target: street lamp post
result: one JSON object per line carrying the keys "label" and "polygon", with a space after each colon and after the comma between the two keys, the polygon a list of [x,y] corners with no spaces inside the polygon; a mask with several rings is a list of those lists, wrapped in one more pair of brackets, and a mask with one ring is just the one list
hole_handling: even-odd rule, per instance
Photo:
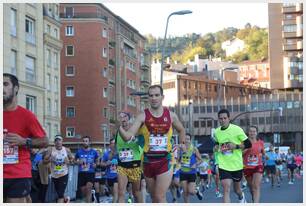
{"label": "street lamp post", "polygon": [[[219,81],[218,94],[218,98],[217,96],[218,100],[218,111],[219,111],[221,106],[220,105],[221,103],[220,102],[221,96],[220,98],[221,94],[221,83],[224,79],[223,74],[224,76],[224,71],[230,71],[238,69],[239,68],[233,67],[223,67],[221,70],[221,76],[219,77]],[[225,95],[225,94],[224,92],[223,99]],[[224,99],[223,100],[224,102]]]}
{"label": "street lamp post", "polygon": [[192,13],[192,11],[188,10],[183,10],[175,12],[174,12],[169,15],[167,19],[166,27],[165,32],[163,43],[162,51],[161,64],[160,85],[161,87],[163,83],[163,73],[164,61],[163,63],[165,52],[165,46],[166,38],[168,27],[169,20],[172,15],[183,15]]}

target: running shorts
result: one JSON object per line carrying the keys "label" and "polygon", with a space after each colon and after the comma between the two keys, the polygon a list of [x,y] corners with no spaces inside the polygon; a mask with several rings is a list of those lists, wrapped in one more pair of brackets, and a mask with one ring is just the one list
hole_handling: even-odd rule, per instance
{"label": "running shorts", "polygon": [[140,167],[130,168],[125,168],[121,166],[119,166],[118,165],[117,170],[118,175],[127,176],[129,182],[133,182],[140,181],[141,179],[141,175],[142,171]]}
{"label": "running shorts", "polygon": [[259,173],[263,174],[264,170],[263,165],[259,165],[254,168],[245,168],[243,171],[245,177],[249,177],[254,175],[252,174]]}

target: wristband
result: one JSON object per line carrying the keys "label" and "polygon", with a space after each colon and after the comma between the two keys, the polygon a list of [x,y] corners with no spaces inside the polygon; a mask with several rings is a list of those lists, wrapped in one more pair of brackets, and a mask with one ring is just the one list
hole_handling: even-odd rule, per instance
{"label": "wristband", "polygon": [[240,149],[240,145],[236,145],[236,149]]}
{"label": "wristband", "polygon": [[31,138],[27,138],[26,141],[26,147],[27,149],[31,149],[32,147],[32,139]]}

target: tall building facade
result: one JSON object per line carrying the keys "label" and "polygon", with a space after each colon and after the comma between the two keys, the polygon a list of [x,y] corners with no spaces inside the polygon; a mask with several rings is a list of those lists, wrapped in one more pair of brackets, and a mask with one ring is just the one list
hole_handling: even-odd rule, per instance
{"label": "tall building facade", "polygon": [[[59,65],[60,59],[59,52],[61,48],[61,43],[59,36],[60,25],[57,8],[59,8],[57,4],[9,3],[5,3],[3,8],[4,26],[3,34],[4,42],[3,46],[4,56],[4,72],[13,74],[17,76],[20,82],[20,88],[18,96],[18,103],[30,110],[36,115],[38,119],[45,129],[49,138],[59,133],[60,123],[60,93],[53,88],[60,89]],[[47,51],[51,53],[49,57]],[[50,99],[49,107],[47,106]],[[57,79],[55,82],[55,76]]]}
{"label": "tall building facade", "polygon": [[92,141],[94,145],[104,145],[108,144],[109,140],[115,133],[117,129],[115,125],[117,118],[118,111],[122,110],[126,110],[132,113],[134,117],[145,105],[145,101],[136,96],[130,95],[137,92],[146,90],[150,84],[149,73],[150,69],[147,58],[148,54],[144,52],[145,46],[145,38],[134,28],[118,16],[113,13],[102,4],[71,4],[67,3],[60,6],[60,11],[61,21],[63,25],[60,32],[64,45],[61,55],[62,59],[61,64],[62,88],[61,92],[62,98],[62,126],[61,131],[65,138],[65,144],[75,145],[79,144],[81,136],[88,135],[92,137]]}
{"label": "tall building facade", "polygon": [[269,54],[271,73],[271,88],[274,89],[295,89],[293,88],[302,89],[303,87],[303,3],[269,3],[268,7],[269,11]]}

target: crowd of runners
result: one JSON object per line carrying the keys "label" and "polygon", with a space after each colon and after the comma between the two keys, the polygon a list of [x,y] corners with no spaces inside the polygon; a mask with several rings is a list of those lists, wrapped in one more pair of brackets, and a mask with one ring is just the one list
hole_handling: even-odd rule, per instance
{"label": "crowd of runners", "polygon": [[[220,127],[216,128],[213,139],[215,145],[211,154],[201,154],[192,140],[192,136],[187,133],[175,113],[162,106],[163,90],[159,85],[150,86],[148,91],[150,107],[146,109],[131,122],[131,115],[126,111],[119,112],[118,117],[119,122],[117,134],[110,140],[109,148],[103,150],[91,147],[91,136],[82,136],[82,147],[73,154],[68,147],[63,146],[63,138],[60,134],[54,137],[54,146],[49,146],[48,139],[42,127],[33,114],[17,104],[17,96],[19,88],[18,78],[10,74],[3,74],[3,81],[4,125],[3,123],[4,145],[3,161],[4,167],[3,197],[5,202],[46,202],[46,196],[50,179],[55,188],[57,203],[71,202],[70,197],[64,194],[69,183],[69,165],[78,165],[78,175],[71,178],[77,178],[77,198],[82,202],[94,202],[99,203],[104,197],[108,197],[114,203],[133,202],[137,203],[152,202],[166,202],[166,192],[171,192],[173,203],[179,202],[180,197],[186,203],[191,201],[190,197],[195,196],[204,202],[205,193],[213,187],[217,198],[223,198],[223,202],[231,202],[230,195],[232,185],[239,202],[260,202],[260,188],[263,181],[271,182],[271,187],[280,187],[284,182],[282,173],[288,169],[288,184],[294,184],[295,178],[302,176],[303,153],[293,154],[289,148],[287,155],[279,152],[278,148],[271,144],[267,152],[264,146],[264,142],[258,138],[258,130],[256,126],[250,126],[246,134],[240,127],[230,122],[230,114],[228,110],[222,108],[218,113]],[[245,191],[251,192],[252,200],[246,200]],[[174,129],[178,135],[178,141],[173,141]]]}

